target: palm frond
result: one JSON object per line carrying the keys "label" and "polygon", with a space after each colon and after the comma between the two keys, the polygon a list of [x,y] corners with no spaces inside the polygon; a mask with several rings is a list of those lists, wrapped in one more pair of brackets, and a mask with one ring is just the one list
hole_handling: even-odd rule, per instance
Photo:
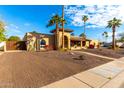
{"label": "palm frond", "polygon": [[108,21],[108,25],[105,27],[109,28],[116,27],[120,27],[121,23],[122,24],[120,19],[116,19],[115,16],[112,20]]}
{"label": "palm frond", "polygon": [[49,20],[48,24],[45,26],[48,27],[53,26],[55,23],[55,21],[51,19],[52,20]]}
{"label": "palm frond", "polygon": [[58,24],[62,23],[61,22],[61,17],[57,14],[55,14],[55,15],[51,17],[51,18],[46,26],[47,27],[53,26],[53,25],[57,23]]}
{"label": "palm frond", "polygon": [[82,18],[82,19],[85,23],[88,19],[88,16],[84,15]]}

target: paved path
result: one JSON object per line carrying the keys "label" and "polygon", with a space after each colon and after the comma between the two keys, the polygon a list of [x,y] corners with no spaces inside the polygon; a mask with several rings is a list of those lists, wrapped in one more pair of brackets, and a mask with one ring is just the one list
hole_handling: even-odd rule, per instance
{"label": "paved path", "polygon": [[117,59],[115,58],[113,58],[105,56],[95,54],[87,52],[81,51],[73,51],[75,54],[75,52],[80,53],[86,54],[99,57],[108,59],[115,60]]}
{"label": "paved path", "polygon": [[116,87],[114,88],[123,87],[124,89],[124,58],[121,58],[119,59],[106,64],[102,65],[86,71],[72,76],[57,82],[51,84],[43,87],[47,88],[52,87],[65,88],[69,87],[73,88],[75,87],[90,88],[109,88]]}

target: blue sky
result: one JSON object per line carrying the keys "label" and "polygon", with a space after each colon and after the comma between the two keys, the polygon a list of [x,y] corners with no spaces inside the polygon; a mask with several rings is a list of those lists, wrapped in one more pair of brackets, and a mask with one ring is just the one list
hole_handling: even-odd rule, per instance
{"label": "blue sky", "polygon": [[[62,6],[52,5],[41,5],[39,6],[35,5],[20,6],[22,5],[16,6],[12,6],[12,5],[10,6],[0,6],[0,20],[5,22],[4,23],[6,24],[6,33],[8,37],[12,35],[16,35],[21,37],[22,38],[25,34],[26,32],[37,31],[43,33],[47,33],[55,27],[46,28],[46,25],[51,16],[57,13],[58,13],[60,16],[62,11],[61,10]],[[124,11],[124,6],[116,5],[108,5],[110,6],[104,5],[100,6],[96,5],[85,5],[79,6],[74,5],[76,6],[65,6],[65,18],[67,21],[68,22],[65,28],[69,28],[73,30],[74,30],[74,34],[78,36],[80,34],[83,32],[83,22],[81,19],[81,18],[83,15],[87,15],[89,18],[88,22],[87,20],[86,30],[86,34],[88,38],[93,39],[97,39],[101,40],[105,39],[100,35],[105,31],[108,31],[109,36],[108,41],[111,41],[111,29],[106,29],[107,21],[112,19],[114,17],[118,17],[116,18],[122,19],[122,24],[124,21],[124,14],[123,9]],[[121,27],[117,29],[117,31],[116,35],[124,31],[124,25],[121,26]],[[118,37],[117,35],[116,37]]]}

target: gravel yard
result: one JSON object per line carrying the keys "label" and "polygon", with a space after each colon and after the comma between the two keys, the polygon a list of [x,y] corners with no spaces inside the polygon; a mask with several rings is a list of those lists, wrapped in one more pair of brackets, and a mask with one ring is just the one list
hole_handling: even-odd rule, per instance
{"label": "gravel yard", "polygon": [[7,52],[1,55],[0,56],[0,87],[9,87],[22,88],[29,87],[27,88],[33,87],[33,88],[37,87],[41,87],[51,83],[57,81],[75,74],[89,69],[111,61],[111,60],[101,58],[88,55],[84,54],[84,55],[78,53],[74,54],[72,54],[69,52],[50,51],[46,51],[48,52]]}

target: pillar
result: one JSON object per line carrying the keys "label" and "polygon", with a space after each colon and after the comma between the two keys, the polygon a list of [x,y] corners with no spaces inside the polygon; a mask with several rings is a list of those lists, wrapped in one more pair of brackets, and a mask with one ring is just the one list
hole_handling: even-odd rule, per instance
{"label": "pillar", "polygon": [[81,45],[81,49],[82,47],[82,40],[80,41]]}
{"label": "pillar", "polygon": [[6,52],[6,40],[4,43],[4,52]]}
{"label": "pillar", "polygon": [[70,49],[70,38],[68,38],[68,49]]}

